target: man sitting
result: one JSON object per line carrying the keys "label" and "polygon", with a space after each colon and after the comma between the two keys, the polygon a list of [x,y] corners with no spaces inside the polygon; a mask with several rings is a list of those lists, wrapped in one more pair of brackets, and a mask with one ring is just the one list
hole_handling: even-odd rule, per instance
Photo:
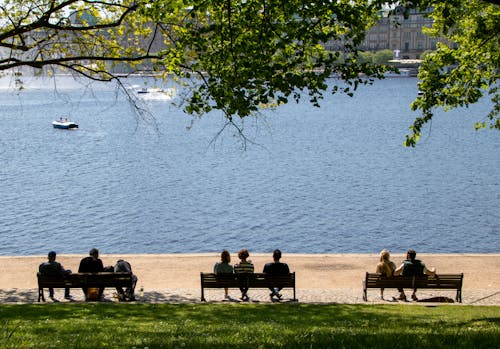
{"label": "man sitting", "polygon": [[[273,258],[274,262],[266,263],[263,270],[263,273],[279,275],[288,274],[290,273],[288,265],[280,262],[281,256],[281,252],[278,248],[273,253]],[[278,287],[270,287],[271,292],[270,297],[271,301],[275,301],[274,297],[276,297],[278,301],[281,300],[282,295],[278,292],[282,289]]]}
{"label": "man sitting", "polygon": [[[93,248],[89,251],[89,255],[81,260],[78,271],[80,273],[96,273],[103,272],[104,268],[102,260],[98,258],[99,256],[99,252],[97,248]],[[102,301],[103,297],[104,287],[99,288],[98,299]],[[84,287],[82,289],[84,293],[86,300],[90,299],[89,298],[88,289]]]}
{"label": "man sitting", "polygon": [[[39,271],[42,275],[53,276],[63,278],[68,275],[71,274],[71,270],[64,269],[62,265],[58,262],[56,262],[56,252],[51,250],[48,254],[48,261],[43,263],[39,265]],[[69,288],[65,288],[65,292],[64,299],[71,299],[70,292]],[[54,289],[49,287],[49,297],[54,300]]]}
{"label": "man sitting", "polygon": [[[416,259],[416,251],[410,248],[407,252],[407,259],[394,271],[394,275],[397,276],[402,274],[404,276],[419,276],[428,275],[435,276],[435,267],[430,270],[426,268],[425,264],[421,261]],[[400,293],[399,300],[406,300],[406,296],[403,289],[399,289]],[[416,293],[417,289],[415,288],[411,296],[412,300],[418,300]]]}
{"label": "man sitting", "polygon": [[132,274],[132,286],[126,288],[125,293],[121,287],[117,287],[118,296],[120,301],[135,301],[135,287],[138,279],[137,276],[132,273],[132,269],[130,263],[120,258],[116,263],[114,267],[114,272],[126,272]]}

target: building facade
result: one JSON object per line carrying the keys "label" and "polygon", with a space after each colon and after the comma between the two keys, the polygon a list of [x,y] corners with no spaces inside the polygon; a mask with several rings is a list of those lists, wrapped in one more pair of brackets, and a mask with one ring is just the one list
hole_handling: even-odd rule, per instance
{"label": "building facade", "polygon": [[[394,52],[394,59],[419,59],[424,51],[436,49],[437,40],[428,36],[423,34],[422,28],[432,26],[432,19],[426,16],[427,12],[420,12],[415,10],[411,10],[406,18],[401,14],[389,15],[388,12],[382,14],[379,22],[367,32],[364,42],[360,45],[359,49],[363,51],[373,51],[390,50]],[[338,51],[342,49],[342,43],[337,41],[325,42],[325,49],[333,51]]]}

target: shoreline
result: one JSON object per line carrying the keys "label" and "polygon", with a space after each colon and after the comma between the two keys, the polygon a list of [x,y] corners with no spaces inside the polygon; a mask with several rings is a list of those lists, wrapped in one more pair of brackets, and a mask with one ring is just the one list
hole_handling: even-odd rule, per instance
{"label": "shoreline", "polygon": [[[321,303],[362,303],[362,283],[366,272],[374,272],[379,258],[378,253],[368,254],[290,254],[284,253],[282,259],[296,275],[297,296],[300,302]],[[144,293],[140,299],[147,302],[200,302],[200,272],[212,272],[213,266],[219,259],[220,253],[202,253],[168,254],[105,254],[100,256],[105,266],[112,265],[121,258],[130,262],[134,272],[139,278],[136,293],[142,288]],[[500,305],[500,254],[476,254],[470,253],[456,254],[431,254],[417,252],[417,259],[421,259],[428,267],[435,267],[438,273],[464,273],[463,296],[463,304]],[[0,256],[0,303],[36,303],[37,293],[36,274],[39,264],[47,260],[47,255],[34,255],[32,256]],[[87,254],[62,254],[57,256],[57,260],[66,268],[76,272],[80,261]],[[271,253],[250,253],[250,259],[254,264],[256,272],[261,272],[265,263],[272,261]],[[418,290],[419,297],[446,296],[453,299],[455,291],[449,290]],[[268,290],[251,290],[251,298],[263,302],[269,302]],[[222,301],[223,290],[208,290],[206,294],[209,301]],[[373,289],[368,292],[369,303],[385,303],[379,297],[379,290]],[[391,258],[398,266],[404,258],[405,254],[392,254]],[[384,293],[389,297],[398,294],[396,289],[389,289]],[[237,253],[231,252],[231,265],[237,262]],[[230,290],[231,297],[238,299],[239,290]],[[81,290],[71,290],[73,294],[81,297]],[[107,298],[112,299],[112,290],[107,288]],[[56,289],[56,294],[62,295],[63,290]]]}

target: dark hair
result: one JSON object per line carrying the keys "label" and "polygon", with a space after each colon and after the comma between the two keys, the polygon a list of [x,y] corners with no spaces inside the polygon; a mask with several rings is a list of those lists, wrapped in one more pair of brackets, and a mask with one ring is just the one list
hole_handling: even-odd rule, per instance
{"label": "dark hair", "polygon": [[89,251],[89,255],[92,256],[98,256],[99,253],[98,249],[94,248],[93,248]]}
{"label": "dark hair", "polygon": [[249,257],[249,253],[247,249],[243,249],[239,251],[238,256],[241,259],[245,259]]}
{"label": "dark hair", "polygon": [[48,258],[55,258],[56,256],[56,252],[54,251],[50,251],[48,254]]}
{"label": "dark hair", "polygon": [[273,259],[278,260],[281,258],[281,251],[279,249],[275,249],[273,253]]}
{"label": "dark hair", "polygon": [[410,258],[408,259],[414,260],[416,257],[416,251],[412,249],[409,249],[407,252],[407,258]]}
{"label": "dark hair", "polygon": [[223,263],[227,263],[229,264],[231,259],[230,258],[230,254],[227,250],[223,250],[221,254],[221,260]]}

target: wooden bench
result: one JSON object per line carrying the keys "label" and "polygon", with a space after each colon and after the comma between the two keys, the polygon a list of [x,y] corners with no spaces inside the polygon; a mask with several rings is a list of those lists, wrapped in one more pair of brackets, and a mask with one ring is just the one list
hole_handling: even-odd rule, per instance
{"label": "wooden bench", "polygon": [[204,289],[227,288],[265,288],[269,289],[274,287],[283,288],[293,288],[293,301],[299,301],[296,299],[295,276],[295,272],[287,274],[280,275],[260,273],[249,273],[229,274],[231,273],[222,274],[206,273],[200,272],[201,284],[201,301],[206,301],[204,294]]}
{"label": "wooden bench", "polygon": [[38,283],[38,301],[39,303],[41,298],[45,303],[44,288],[95,288],[114,287],[112,288],[121,287],[132,287],[133,283],[132,274],[124,272],[102,272],[100,273],[76,273],[70,274],[63,278],[55,276],[42,275],[41,273],[37,273]]}
{"label": "wooden bench", "polygon": [[437,274],[433,277],[429,276],[404,276],[386,277],[376,273],[368,273],[367,271],[365,280],[363,282],[363,297],[364,301],[367,301],[367,288],[393,288],[402,289],[406,288],[413,289],[456,289],[457,291],[455,300],[461,303],[462,301],[462,295],[463,273],[459,274]]}

